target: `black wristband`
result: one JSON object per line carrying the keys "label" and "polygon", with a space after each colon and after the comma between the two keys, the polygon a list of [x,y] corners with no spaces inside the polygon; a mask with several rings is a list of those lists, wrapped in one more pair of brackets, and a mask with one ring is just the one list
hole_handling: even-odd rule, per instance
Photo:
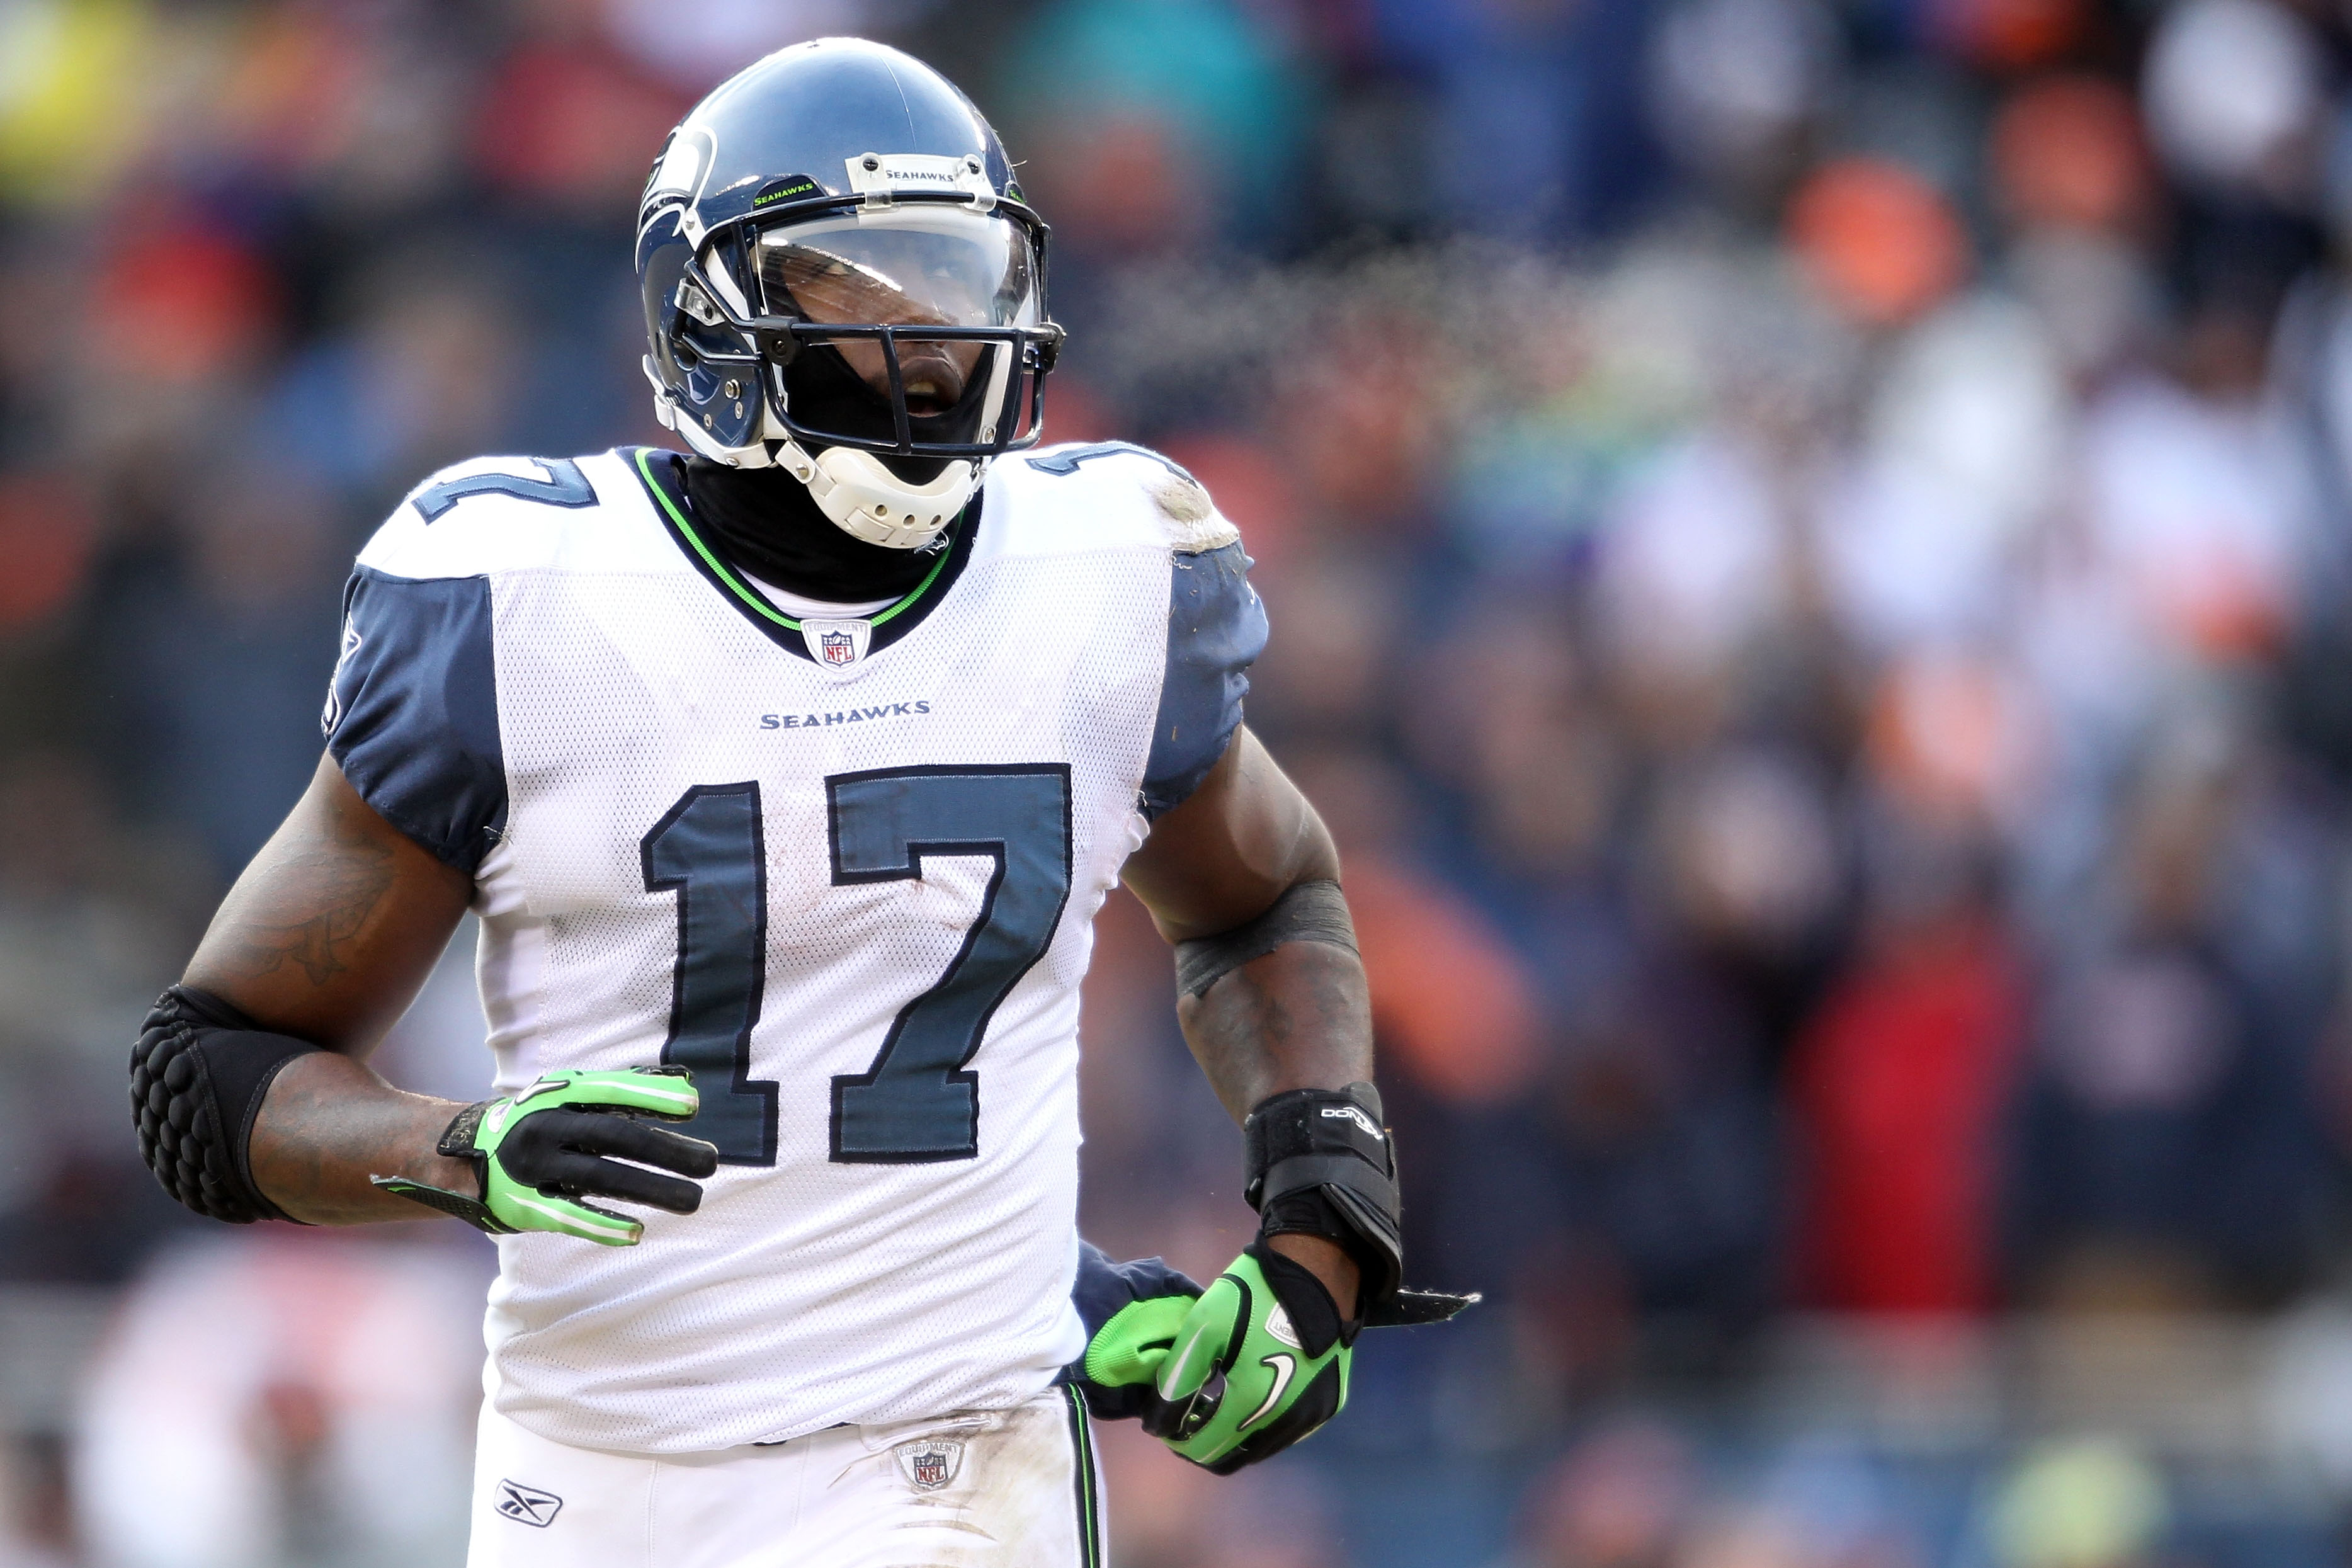
{"label": "black wristband", "polygon": [[1287,1194],[1262,1205],[1260,1237],[1291,1234],[1314,1235],[1337,1241],[1353,1249],[1351,1229],[1335,1204],[1318,1186]]}
{"label": "black wristband", "polygon": [[264,1219],[291,1219],[259,1191],[251,1175],[248,1143],[254,1123],[274,1078],[290,1060],[321,1048],[309,1042],[261,1030],[230,1005],[192,987],[176,985],[164,991],[147,1017],[131,1059],[131,1105],[142,1156],[171,1196],[197,1214],[239,1225]]}
{"label": "black wristband", "polygon": [[1345,1247],[1363,1273],[1358,1315],[1368,1316],[1396,1291],[1402,1276],[1401,1208],[1392,1144],[1381,1120],[1381,1101],[1373,1085],[1358,1082],[1342,1090],[1304,1089],[1269,1097],[1245,1119],[1245,1199],[1261,1212],[1261,1236],[1311,1233]]}

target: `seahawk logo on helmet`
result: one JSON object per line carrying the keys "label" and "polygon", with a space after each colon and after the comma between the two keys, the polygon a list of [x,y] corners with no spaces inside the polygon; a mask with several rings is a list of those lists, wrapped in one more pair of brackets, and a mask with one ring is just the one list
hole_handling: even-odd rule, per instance
{"label": "seahawk logo on helmet", "polygon": [[979,110],[940,74],[901,52],[861,39],[824,39],[776,52],[719,86],[669,136],[641,203],[636,260],[651,350],[645,360],[662,422],[705,457],[743,467],[781,466],[807,486],[824,514],[856,538],[898,549],[933,546],[967,501],[994,455],[1035,445],[1043,416],[1043,386],[1064,334],[1045,315],[1045,226],[1022,201],[1001,142]]}

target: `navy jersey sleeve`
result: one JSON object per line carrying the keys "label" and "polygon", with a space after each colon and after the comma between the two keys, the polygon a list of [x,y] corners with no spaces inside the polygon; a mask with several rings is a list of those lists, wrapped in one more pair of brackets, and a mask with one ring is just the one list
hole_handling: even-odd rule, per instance
{"label": "navy jersey sleeve", "polygon": [[[1083,1241],[1071,1296],[1089,1341],[1122,1309],[1139,1300],[1175,1295],[1198,1298],[1203,1291],[1198,1283],[1158,1257],[1116,1263],[1093,1244]],[[1064,1369],[1059,1380],[1078,1386],[1092,1415],[1102,1420],[1132,1418],[1145,1413],[1150,1384],[1109,1386],[1087,1379],[1083,1357]]]}
{"label": "navy jersey sleeve", "polygon": [[1249,666],[1262,654],[1269,632],[1264,605],[1247,581],[1248,560],[1238,542],[1210,551],[1172,555],[1165,677],[1140,794],[1140,807],[1147,818],[1154,818],[1187,800],[1223,753],[1241,719]]}
{"label": "navy jersey sleeve", "polygon": [[1082,1241],[1071,1297],[1090,1339],[1120,1310],[1137,1300],[1174,1294],[1199,1297],[1203,1288],[1159,1257],[1117,1263],[1092,1243]]}
{"label": "navy jersey sleeve", "polygon": [[377,812],[443,862],[471,874],[502,831],[507,813],[506,780],[497,713],[488,578],[406,579],[361,566],[346,586],[343,639],[323,720],[330,752],[356,792]]}

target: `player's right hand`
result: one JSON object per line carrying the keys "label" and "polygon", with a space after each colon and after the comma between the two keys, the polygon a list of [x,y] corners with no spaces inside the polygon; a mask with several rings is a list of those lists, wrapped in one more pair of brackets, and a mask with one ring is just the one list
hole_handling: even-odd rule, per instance
{"label": "player's right hand", "polygon": [[643,1236],[642,1223],[580,1199],[593,1196],[646,1204],[682,1215],[696,1212],[702,1189],[686,1177],[707,1178],[718,1168],[715,1146],[638,1119],[687,1121],[698,1110],[698,1097],[684,1067],[643,1067],[616,1071],[561,1070],[548,1073],[517,1094],[471,1105],[452,1121],[436,1147],[442,1155],[471,1160],[480,1176],[480,1192],[476,1197],[402,1177],[373,1176],[374,1184],[465,1220],[493,1236],[534,1229],[572,1236],[610,1246],[634,1246]]}

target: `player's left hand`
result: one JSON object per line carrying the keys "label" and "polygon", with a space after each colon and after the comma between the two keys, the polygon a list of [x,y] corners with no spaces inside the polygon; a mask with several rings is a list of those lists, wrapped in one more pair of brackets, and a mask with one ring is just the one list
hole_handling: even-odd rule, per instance
{"label": "player's left hand", "polygon": [[1144,1427],[1186,1458],[1223,1476],[1268,1457],[1310,1436],[1345,1406],[1356,1326],[1343,1321],[1331,1295],[1311,1271],[1258,1241],[1247,1247],[1189,1309],[1155,1368],[1153,1405],[1143,1415]]}
{"label": "player's left hand", "polygon": [[1343,1321],[1328,1291],[1314,1273],[1259,1240],[1247,1248],[1203,1293],[1171,1270],[1166,1294],[1137,1295],[1099,1324],[1073,1373],[1097,1417],[1140,1415],[1144,1427],[1188,1459],[1223,1476],[1270,1457],[1311,1435],[1345,1406],[1355,1337],[1360,1327],[1412,1326],[1447,1321],[1479,1298],[1429,1291],[1398,1291],[1360,1323]]}

